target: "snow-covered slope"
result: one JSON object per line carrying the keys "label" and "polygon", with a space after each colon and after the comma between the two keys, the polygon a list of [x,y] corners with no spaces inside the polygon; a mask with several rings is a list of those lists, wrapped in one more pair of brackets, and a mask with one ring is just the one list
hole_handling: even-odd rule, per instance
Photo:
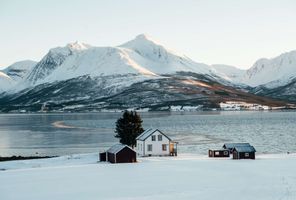
{"label": "snow-covered slope", "polygon": [[0,71],[0,93],[4,92],[9,89],[13,86],[14,86],[15,82],[14,80],[9,77],[9,76],[4,73]]}
{"label": "snow-covered slope", "polygon": [[246,71],[247,70],[240,69],[236,67],[232,66],[219,64],[216,64],[211,66],[216,70],[217,75],[218,75],[227,80],[234,83],[240,83],[242,78],[244,75]]}
{"label": "snow-covered slope", "polygon": [[171,50],[168,49],[162,45],[158,42],[152,39],[148,35],[141,34],[134,39],[120,46],[120,48],[127,52],[131,58],[144,67],[149,70],[157,74],[170,74],[174,73],[178,71],[183,71],[187,72],[189,71],[201,74],[211,74],[213,69],[209,66],[205,64],[199,63],[193,61],[189,58],[183,55],[180,55]]}
{"label": "snow-covered slope", "polygon": [[[77,52],[83,51],[89,48],[91,48],[90,46],[82,43],[76,42],[63,47],[57,47],[52,49],[43,57],[41,61],[37,63],[35,67],[32,70],[27,79],[32,85],[36,84],[44,79],[49,75],[57,68],[61,65],[62,65],[65,60],[72,55],[75,55],[79,53]],[[63,76],[63,73],[59,75]],[[74,67],[76,66],[71,66]]]}
{"label": "snow-covered slope", "polygon": [[[18,63],[8,68],[1,74],[0,87],[1,94],[0,101],[3,106],[2,111],[19,111],[23,106],[29,111],[39,111],[43,104],[48,105],[49,109],[61,111],[69,107],[78,106],[81,110],[120,109],[126,109],[132,107],[145,107],[155,110],[175,106],[204,106],[204,108],[217,108],[217,103],[227,99],[259,103],[266,102],[272,106],[282,104],[268,99],[259,98],[246,92],[251,87],[246,87],[240,83],[242,75],[246,83],[250,84],[252,78],[261,81],[260,74],[265,72],[265,67],[250,69],[247,74],[251,73],[249,83],[244,75],[244,71],[231,66],[223,65],[208,65],[196,62],[185,56],[168,49],[156,41],[143,34],[130,41],[115,47],[96,47],[77,42],[69,44],[63,47],[52,48],[37,64],[31,61],[27,63]],[[280,71],[272,74],[273,70],[269,70],[268,78],[277,75],[281,78],[294,75],[295,51],[281,56],[283,59],[264,60],[267,69],[277,64],[269,64],[275,61],[280,63]],[[274,78],[266,81],[275,81],[279,79]],[[284,67],[288,65],[288,71]]]}
{"label": "snow-covered slope", "polygon": [[292,79],[296,77],[296,51],[290,51],[292,52],[284,53],[277,57],[270,59],[265,59],[267,58],[260,59],[247,71],[242,80],[242,82],[248,85],[255,87],[260,85],[264,85],[270,88],[278,87],[289,83]]}
{"label": "snow-covered slope", "polygon": [[143,77],[157,77],[164,74],[172,74],[180,71],[193,72],[201,74],[212,74],[214,70],[210,66],[203,64],[194,62],[185,56],[178,55],[172,51],[167,49],[152,39],[145,35],[138,35],[135,39],[117,47],[91,47],[91,46],[79,43],[70,44],[65,47],[60,47],[52,49],[49,52],[33,69],[27,80],[32,85],[36,85],[41,83],[65,80],[86,75],[93,77],[114,75],[135,74],[143,75]]}
{"label": "snow-covered slope", "polygon": [[3,72],[12,79],[18,82],[27,77],[27,76],[31,71],[34,66],[35,66],[37,62],[30,60],[23,60],[25,61],[20,61],[15,63],[11,65],[5,69],[4,68]]}

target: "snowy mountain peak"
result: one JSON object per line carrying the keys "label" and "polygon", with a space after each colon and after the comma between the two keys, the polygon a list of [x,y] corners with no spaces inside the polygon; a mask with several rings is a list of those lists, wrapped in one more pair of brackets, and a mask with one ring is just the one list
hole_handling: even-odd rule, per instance
{"label": "snowy mountain peak", "polygon": [[91,47],[92,46],[87,44],[77,41],[73,43],[70,43],[66,46],[72,50],[79,50],[77,51],[85,50]]}
{"label": "snowy mountain peak", "polygon": [[120,46],[120,47],[124,47],[134,49],[134,50],[139,48],[148,47],[157,46],[155,47],[160,47],[164,48],[159,42],[154,39],[153,39],[149,36],[145,34],[141,34],[137,36],[134,39],[127,42],[121,45]]}
{"label": "snowy mountain peak", "polygon": [[287,83],[291,80],[296,77],[296,51],[291,51],[270,59],[264,58],[257,60],[253,66],[248,70],[242,80],[242,82],[249,85],[254,87],[260,85],[267,84],[269,85],[265,85],[269,87],[274,87],[282,85]]}
{"label": "snowy mountain peak", "polygon": [[20,61],[16,62],[9,66],[5,69],[3,70],[6,71],[11,68],[24,69],[22,70],[30,68],[38,62],[31,60],[22,60],[24,61]]}
{"label": "snowy mountain peak", "polygon": [[185,59],[185,60],[189,60],[188,58],[183,55],[181,55],[165,47],[156,40],[145,34],[141,34],[137,36],[136,37],[136,38],[123,44],[118,47],[123,48],[125,48],[131,50],[135,52],[141,56],[154,62],[168,63],[176,58]]}
{"label": "snowy mountain peak", "polygon": [[11,78],[16,81],[19,81],[27,77],[28,74],[37,63],[37,62],[30,60],[23,60],[25,61],[20,61],[15,63],[11,65],[2,71],[6,74]]}
{"label": "snowy mountain peak", "polygon": [[150,42],[156,44],[160,44],[160,42],[158,42],[158,41],[154,39],[150,36],[146,34],[141,34],[135,37],[137,38],[133,39],[139,41],[143,41]]}

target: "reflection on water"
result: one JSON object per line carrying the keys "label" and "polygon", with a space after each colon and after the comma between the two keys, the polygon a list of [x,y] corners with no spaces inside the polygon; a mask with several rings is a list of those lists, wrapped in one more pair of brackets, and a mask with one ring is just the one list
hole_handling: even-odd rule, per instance
{"label": "reflection on water", "polygon": [[[215,112],[173,113],[165,112],[141,113],[144,123],[144,128],[158,128],[164,131],[175,140],[179,141],[179,152],[184,153],[193,153],[206,154],[208,148],[220,148],[224,142],[250,142],[255,146],[258,152],[263,153],[296,152],[296,112],[248,112]],[[122,113],[92,113],[82,114],[73,113],[69,114],[4,114],[0,115],[0,156],[19,155],[31,155],[35,154],[44,155],[57,155],[92,152],[99,151],[107,148],[111,145],[117,142],[114,133],[115,122]]]}

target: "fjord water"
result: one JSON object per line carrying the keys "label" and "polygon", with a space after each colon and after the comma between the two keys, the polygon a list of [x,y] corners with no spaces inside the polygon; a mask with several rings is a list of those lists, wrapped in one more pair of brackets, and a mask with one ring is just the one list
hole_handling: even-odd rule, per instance
{"label": "fjord water", "polygon": [[[296,152],[296,112],[274,112],[252,111],[227,111],[223,112],[155,112],[139,113],[142,116],[144,129],[151,128],[158,128],[175,140],[179,142],[179,153],[186,153],[207,154],[207,150],[210,148],[220,149],[224,142],[249,142],[256,147],[258,153],[277,153]],[[121,113],[61,113],[57,114],[0,114],[0,156],[4,156],[21,155],[25,156],[34,155],[60,155],[81,153],[96,152],[102,151],[118,141],[114,136],[115,121],[121,116]]]}

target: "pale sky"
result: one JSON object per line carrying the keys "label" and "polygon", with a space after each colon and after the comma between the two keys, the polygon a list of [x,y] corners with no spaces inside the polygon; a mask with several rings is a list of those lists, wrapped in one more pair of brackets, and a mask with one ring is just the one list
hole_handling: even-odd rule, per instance
{"label": "pale sky", "polygon": [[296,0],[163,0],[61,0],[0,0],[0,69],[17,61],[28,59],[39,61],[51,48],[58,46],[64,46],[68,43],[78,41],[90,44],[94,46],[115,46],[132,39],[137,35],[144,33],[159,41],[165,46],[189,57],[198,62],[209,64],[225,64],[232,65],[242,68],[249,68],[258,59],[262,57],[270,58],[285,52],[296,49]]}

